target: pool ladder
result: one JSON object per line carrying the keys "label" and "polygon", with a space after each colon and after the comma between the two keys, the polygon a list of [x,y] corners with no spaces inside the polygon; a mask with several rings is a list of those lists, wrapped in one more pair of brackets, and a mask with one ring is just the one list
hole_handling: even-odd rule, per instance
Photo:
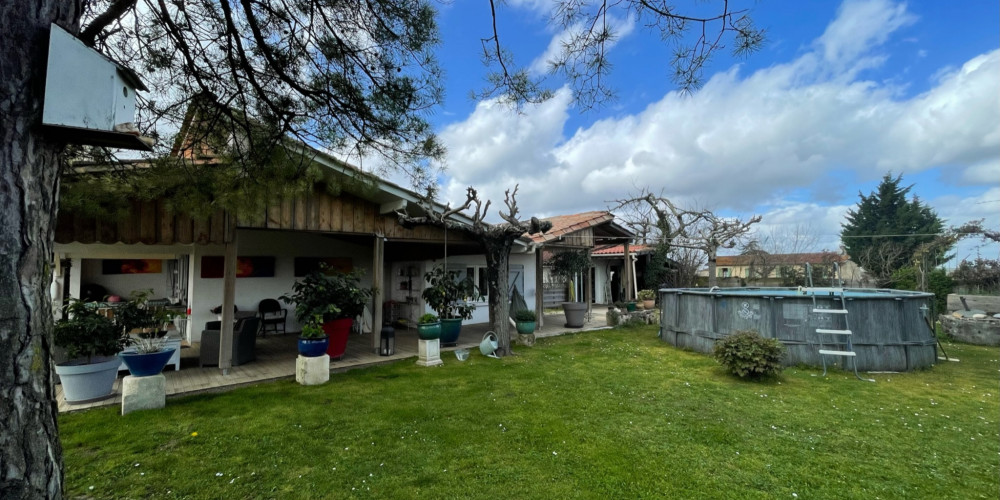
{"label": "pool ladder", "polygon": [[[853,349],[852,338],[853,333],[850,329],[846,304],[846,290],[843,286],[839,265],[835,262],[833,264],[835,273],[830,287],[813,287],[811,264],[806,263],[806,273],[809,287],[800,287],[800,291],[811,296],[813,304],[812,314],[831,315],[843,318],[843,329],[816,328],[819,344],[819,352],[823,365],[823,376],[827,375],[827,356],[845,357],[850,359],[855,376],[860,380],[874,382],[874,379],[864,379],[858,374],[856,354]],[[817,295],[825,293],[834,300],[839,299],[841,307],[837,309],[827,309],[819,308],[816,301]],[[844,345],[845,349],[825,349],[824,344]]]}

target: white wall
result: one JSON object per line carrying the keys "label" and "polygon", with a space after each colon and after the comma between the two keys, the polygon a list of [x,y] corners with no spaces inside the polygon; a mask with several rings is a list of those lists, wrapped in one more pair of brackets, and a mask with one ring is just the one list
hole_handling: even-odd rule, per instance
{"label": "white wall", "polygon": [[[235,304],[240,311],[256,311],[260,300],[267,298],[277,299],[282,295],[291,293],[293,285],[297,279],[294,275],[294,257],[350,257],[354,269],[363,271],[362,286],[371,287],[373,250],[371,245],[366,246],[344,242],[333,238],[311,233],[241,230],[237,234],[237,252],[239,256],[275,256],[275,277],[237,278]],[[224,256],[224,247],[220,245],[195,247],[195,254],[191,264],[193,278],[189,287],[191,292],[191,322],[194,326],[191,340],[198,341],[206,322],[218,320],[211,309],[222,304],[223,295],[223,278],[201,278],[201,256]],[[297,332],[302,329],[294,316],[294,304],[287,305],[281,302],[288,310],[287,332]]]}
{"label": "white wall", "polygon": [[[523,279],[524,287],[523,293],[525,301],[530,309],[534,309],[536,289],[535,278],[535,254],[521,254],[515,253],[510,255],[509,264],[514,265],[524,265],[524,275]],[[486,260],[484,255],[473,255],[471,256],[456,256],[447,258],[449,267],[454,265],[471,266],[486,266]],[[477,302],[472,319],[466,320],[465,324],[489,323],[489,311],[487,301]],[[437,259],[424,262],[425,271],[443,263],[444,259]],[[421,303],[420,310],[422,314],[426,312],[434,312]],[[420,295],[420,291],[415,291],[415,295]]]}

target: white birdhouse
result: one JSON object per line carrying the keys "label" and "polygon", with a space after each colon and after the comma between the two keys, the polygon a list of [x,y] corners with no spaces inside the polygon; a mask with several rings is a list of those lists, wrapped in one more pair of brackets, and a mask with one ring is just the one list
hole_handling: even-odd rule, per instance
{"label": "white birdhouse", "polygon": [[87,46],[71,34],[53,24],[51,28],[42,122],[50,133],[70,143],[129,149],[151,150],[153,139],[141,137],[134,124],[136,90],[148,90],[135,73]]}

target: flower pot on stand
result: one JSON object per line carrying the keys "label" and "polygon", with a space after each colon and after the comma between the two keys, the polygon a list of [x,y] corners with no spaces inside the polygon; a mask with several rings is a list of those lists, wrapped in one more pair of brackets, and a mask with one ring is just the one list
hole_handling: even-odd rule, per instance
{"label": "flower pot on stand", "polygon": [[643,300],[643,305],[644,309],[649,310],[655,309],[655,299],[651,299],[653,300]]}
{"label": "flower pot on stand", "polygon": [[586,311],[587,313],[587,304],[572,302],[567,302],[562,304],[562,305],[566,319],[566,327],[575,328],[580,328],[584,326]]}
{"label": "flower pot on stand", "polygon": [[430,323],[419,323],[417,327],[419,338],[423,340],[430,340],[439,339],[441,336],[441,321]]}
{"label": "flower pot on stand", "polygon": [[330,343],[330,338],[308,338],[298,337],[298,350],[299,354],[305,357],[318,357],[326,354]]}
{"label": "flower pot on stand", "polygon": [[156,375],[162,372],[167,363],[177,349],[172,348],[150,353],[135,353],[123,352],[118,355],[128,368],[131,375],[136,377],[140,377]]}
{"label": "flower pot on stand", "polygon": [[339,359],[345,354],[349,333],[353,323],[353,318],[342,318],[324,322],[322,326],[323,330],[329,336],[329,344],[326,351],[331,359]]}
{"label": "flower pot on stand", "polygon": [[444,318],[440,320],[440,341],[443,346],[451,346],[456,344],[461,331],[462,323],[462,318]]}

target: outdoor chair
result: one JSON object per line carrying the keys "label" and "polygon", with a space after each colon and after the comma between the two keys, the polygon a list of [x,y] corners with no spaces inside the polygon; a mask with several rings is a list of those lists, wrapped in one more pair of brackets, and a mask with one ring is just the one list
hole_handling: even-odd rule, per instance
{"label": "outdoor chair", "polygon": [[[257,331],[260,325],[260,320],[256,317],[251,317],[239,321],[233,328],[232,365],[237,366],[255,360],[255,350]],[[221,330],[211,330],[205,329],[202,333],[200,348],[200,366],[218,366],[219,357]],[[208,322],[207,326],[221,326],[221,322]]]}
{"label": "outdoor chair", "polygon": [[259,302],[258,309],[258,317],[261,323],[261,335],[265,337],[269,328],[275,333],[286,333],[285,326],[286,324],[287,310],[282,308],[277,300],[273,299],[264,299]]}

